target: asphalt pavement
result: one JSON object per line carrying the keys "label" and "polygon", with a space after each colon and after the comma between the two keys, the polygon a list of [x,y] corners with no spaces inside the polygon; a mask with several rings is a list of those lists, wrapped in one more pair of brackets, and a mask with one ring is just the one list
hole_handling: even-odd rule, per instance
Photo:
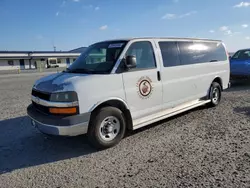
{"label": "asphalt pavement", "polygon": [[30,121],[26,114],[26,108],[30,103],[31,88],[35,80],[43,75],[30,75],[32,76],[0,77],[0,188],[25,187],[66,187],[154,187],[220,187],[233,188],[250,186],[250,82],[241,82],[233,83],[232,88],[223,93],[222,103],[216,108],[209,109],[201,107],[130,133],[116,147],[101,151],[97,151],[90,147],[85,136],[71,138],[57,137],[47,137],[31,126]]}

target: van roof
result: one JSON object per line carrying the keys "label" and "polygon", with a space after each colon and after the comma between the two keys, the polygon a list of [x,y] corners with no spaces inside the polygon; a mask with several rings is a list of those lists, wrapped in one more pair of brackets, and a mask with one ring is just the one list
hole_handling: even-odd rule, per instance
{"label": "van roof", "polygon": [[208,41],[219,42],[223,42],[220,40],[211,39],[201,38],[186,38],[170,37],[132,37],[130,38],[125,38],[115,39],[105,40],[105,42],[110,41],[108,42],[113,41],[128,41],[142,39],[164,39],[179,40],[191,40]]}

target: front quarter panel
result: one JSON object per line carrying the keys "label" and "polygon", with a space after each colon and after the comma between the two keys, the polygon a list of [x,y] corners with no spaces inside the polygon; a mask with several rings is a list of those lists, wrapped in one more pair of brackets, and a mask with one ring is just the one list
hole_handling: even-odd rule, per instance
{"label": "front quarter panel", "polygon": [[120,74],[112,74],[108,75],[94,75],[90,77],[85,77],[85,79],[83,80],[78,80],[77,83],[74,83],[75,89],[78,95],[80,112],[81,113],[91,112],[95,107],[103,102],[104,102],[111,99],[117,99],[122,101],[126,101],[125,96],[122,77]]}

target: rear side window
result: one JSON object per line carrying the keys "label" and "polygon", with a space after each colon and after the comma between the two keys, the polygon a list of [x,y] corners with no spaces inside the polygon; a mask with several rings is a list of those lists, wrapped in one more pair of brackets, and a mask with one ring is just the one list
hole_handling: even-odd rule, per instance
{"label": "rear side window", "polygon": [[163,60],[164,67],[169,67],[176,66],[180,65],[179,52],[178,53],[177,43],[175,42],[159,42],[159,45],[160,47]]}
{"label": "rear side window", "polygon": [[193,42],[177,42],[180,52],[180,56],[181,64],[184,65],[188,65],[192,64],[197,63],[197,60],[195,47]]}
{"label": "rear side window", "polygon": [[214,55],[212,54],[214,49],[213,43],[203,42],[194,42],[193,48],[195,51],[196,56],[195,59],[195,63],[203,63],[210,62],[216,59]]}
{"label": "rear side window", "polygon": [[220,42],[178,42],[178,45],[180,49],[180,54],[181,64],[184,65],[194,64],[201,63],[215,62],[219,61],[223,61],[227,60],[227,55],[224,47],[222,43]]}

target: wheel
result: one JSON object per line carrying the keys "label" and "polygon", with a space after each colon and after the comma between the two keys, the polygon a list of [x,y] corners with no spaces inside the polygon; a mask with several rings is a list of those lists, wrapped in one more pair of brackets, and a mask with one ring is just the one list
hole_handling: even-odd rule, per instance
{"label": "wheel", "polygon": [[105,107],[100,109],[92,114],[91,118],[87,135],[91,145],[98,149],[104,149],[115,146],[117,144],[121,141],[124,136],[126,128],[126,123],[123,112],[120,110],[114,107]]}
{"label": "wheel", "polygon": [[214,107],[218,105],[219,105],[219,104],[221,100],[222,89],[219,83],[215,82],[213,82],[210,88],[209,99],[212,101],[209,104],[210,107]]}

